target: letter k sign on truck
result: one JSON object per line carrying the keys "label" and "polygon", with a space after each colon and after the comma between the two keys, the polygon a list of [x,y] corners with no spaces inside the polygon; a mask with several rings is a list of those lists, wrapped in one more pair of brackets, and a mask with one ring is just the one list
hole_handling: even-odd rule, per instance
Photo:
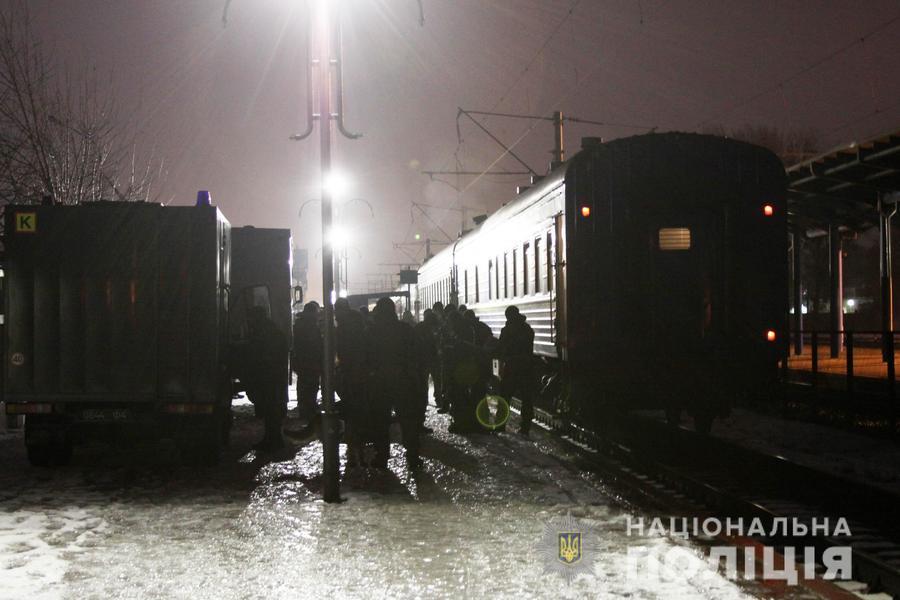
{"label": "letter k sign on truck", "polygon": [[37,214],[34,212],[18,212],[15,216],[15,229],[16,233],[35,233],[37,230]]}

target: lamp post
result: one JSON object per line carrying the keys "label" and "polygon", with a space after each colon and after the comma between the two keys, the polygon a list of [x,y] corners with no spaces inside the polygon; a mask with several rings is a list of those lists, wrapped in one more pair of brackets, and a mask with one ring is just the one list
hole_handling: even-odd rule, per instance
{"label": "lamp post", "polygon": [[[307,113],[308,127],[304,133],[292,136],[292,140],[302,140],[311,135],[314,121],[318,120],[320,129],[321,211],[323,245],[322,254],[323,301],[325,318],[323,352],[321,433],[323,448],[323,499],[327,502],[340,502],[339,461],[339,420],[335,409],[334,376],[335,353],[334,332],[334,267],[333,244],[329,238],[333,219],[333,186],[329,184],[332,173],[332,119],[336,122],[338,130],[346,137],[353,139],[360,136],[348,132],[343,125],[340,36],[335,34],[340,30],[329,10],[329,0],[320,0],[316,2],[317,14],[309,19],[310,31],[308,35],[309,62],[307,75],[308,91]],[[314,85],[314,72],[318,77],[318,86]],[[332,92],[336,97],[332,107]],[[314,53],[314,37],[317,41]],[[318,114],[314,109],[317,103]]]}

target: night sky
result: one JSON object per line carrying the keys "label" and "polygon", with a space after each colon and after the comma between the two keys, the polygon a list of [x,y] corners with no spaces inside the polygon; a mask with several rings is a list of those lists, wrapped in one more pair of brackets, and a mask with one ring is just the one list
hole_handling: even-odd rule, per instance
{"label": "night sky", "polygon": [[[567,149],[577,150],[582,135],[615,138],[657,129],[696,131],[713,126],[767,125],[784,129],[815,128],[826,148],[900,129],[900,3],[895,0],[837,1],[485,0],[423,0],[424,28],[416,0],[331,0],[343,6],[347,127],[365,134],[361,141],[336,140],[335,163],[355,181],[351,194],[372,204],[375,218],[361,202],[348,204],[337,217],[353,234],[350,269],[352,291],[365,291],[368,274],[398,269],[377,264],[410,261],[393,243],[412,241],[416,232],[440,240],[443,236],[410,202],[456,207],[458,195],[450,186],[429,180],[419,169],[453,169],[457,156],[465,169],[480,170],[499,158],[501,150],[470,123],[462,123],[463,145],[457,146],[456,108],[548,115],[558,109],[571,116],[617,124],[606,126],[567,125]],[[313,263],[320,246],[318,204],[310,204],[298,218],[299,206],[318,194],[318,141],[290,142],[287,136],[304,128],[306,3],[300,0],[232,0],[225,28],[221,22],[225,0],[28,0],[38,35],[70,69],[96,68],[140,134],[141,145],[165,159],[167,174],[159,199],[176,204],[191,204],[198,189],[208,189],[232,224],[293,228],[295,245],[309,248]],[[508,143],[538,172],[545,172],[553,139],[550,124],[492,118],[485,121],[492,132]],[[473,214],[492,210],[510,198],[526,178],[488,176],[469,186],[463,199]],[[459,228],[459,213],[428,208],[430,216],[453,236]],[[520,170],[510,157],[498,161],[496,169]],[[313,268],[310,293],[319,295],[318,268]],[[410,247],[406,250],[421,260],[424,250]]]}

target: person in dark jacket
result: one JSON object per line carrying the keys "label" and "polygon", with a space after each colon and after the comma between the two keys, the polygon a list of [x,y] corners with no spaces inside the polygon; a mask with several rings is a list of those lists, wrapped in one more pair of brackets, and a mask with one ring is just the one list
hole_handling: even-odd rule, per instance
{"label": "person in dark jacket", "polygon": [[[448,404],[445,398],[443,378],[444,368],[443,350],[444,340],[444,305],[439,301],[434,303],[431,310],[432,328],[437,352],[430,373],[433,383],[433,395],[434,403],[440,413],[444,413],[448,412]],[[426,314],[426,319],[430,318]]]}
{"label": "person in dark jacket", "polygon": [[498,344],[498,356],[501,361],[501,388],[503,396],[510,400],[514,395],[522,402],[520,433],[527,436],[530,430],[533,413],[533,398],[536,385],[533,358],[534,332],[516,306],[509,306],[505,312],[507,321],[501,332]]}
{"label": "person in dark jacket", "polygon": [[429,387],[428,382],[429,374],[437,361],[437,349],[435,335],[435,320],[431,310],[426,309],[423,320],[414,326],[414,330],[416,346],[415,353],[415,371],[416,379],[414,391],[416,398],[416,410],[420,420],[422,432],[431,433],[431,430],[424,425],[428,401],[428,393]]}
{"label": "person in dark jacket", "polygon": [[348,301],[342,298],[335,302],[336,336],[336,355],[337,361],[335,375],[337,393],[341,401],[341,411],[345,424],[345,437],[347,445],[347,467],[353,467],[363,464],[363,431],[365,427],[364,410],[367,399],[367,364],[366,360],[367,344],[367,329],[365,321],[361,313],[350,308]]}
{"label": "person in dark jacket", "polygon": [[323,339],[318,321],[319,311],[319,305],[315,302],[309,302],[304,307],[303,311],[296,319],[293,330],[293,352],[292,367],[297,376],[297,406],[298,416],[312,421],[318,413],[317,399],[323,365]]}
{"label": "person in dark jacket", "polygon": [[389,432],[392,409],[396,411],[400,421],[409,466],[416,469],[419,465],[418,442],[421,424],[414,392],[416,380],[415,363],[415,337],[412,327],[398,320],[394,303],[388,298],[381,298],[372,312],[372,324],[369,337],[369,348],[370,390],[367,422],[369,429],[368,440],[375,444],[374,467],[386,468],[389,455]]}
{"label": "person in dark jacket", "polygon": [[453,311],[447,313],[447,322],[448,326],[447,341],[444,347],[446,359],[445,382],[452,421],[447,430],[452,433],[469,433],[481,430],[476,418],[476,405],[483,395],[479,395],[480,365],[475,330],[471,322],[464,318],[454,307]]}
{"label": "person in dark jacket", "polygon": [[244,375],[248,396],[264,420],[265,428],[264,438],[255,448],[269,451],[281,449],[284,445],[282,434],[282,424],[286,411],[285,394],[287,383],[288,347],[286,338],[274,322],[269,318],[264,307],[256,306],[250,309],[248,316],[248,337],[245,358]]}

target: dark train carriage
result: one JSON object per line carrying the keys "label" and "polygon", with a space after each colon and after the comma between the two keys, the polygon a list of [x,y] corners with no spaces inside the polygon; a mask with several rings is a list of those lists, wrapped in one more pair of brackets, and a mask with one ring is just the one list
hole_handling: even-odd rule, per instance
{"label": "dark train carriage", "polygon": [[[576,397],[605,399],[635,405],[687,406],[704,422],[738,393],[764,393],[777,376],[777,362],[783,350],[787,295],[785,175],[781,163],[771,152],[751,145],[717,137],[688,134],[665,134],[633,137],[586,149],[571,161],[566,174],[566,206],[569,351]],[[588,413],[592,402],[581,402]]]}
{"label": "dark train carriage", "polygon": [[755,146],[713,136],[673,133],[645,135],[590,145],[422,267],[416,294],[423,307],[437,301],[467,303],[498,335],[506,306],[517,304],[535,330],[535,351],[571,377],[571,410],[591,419],[599,408],[647,406],[688,407],[706,422],[733,394],[763,392],[776,376],[777,361],[783,350],[787,296],[785,171],[774,154]]}

